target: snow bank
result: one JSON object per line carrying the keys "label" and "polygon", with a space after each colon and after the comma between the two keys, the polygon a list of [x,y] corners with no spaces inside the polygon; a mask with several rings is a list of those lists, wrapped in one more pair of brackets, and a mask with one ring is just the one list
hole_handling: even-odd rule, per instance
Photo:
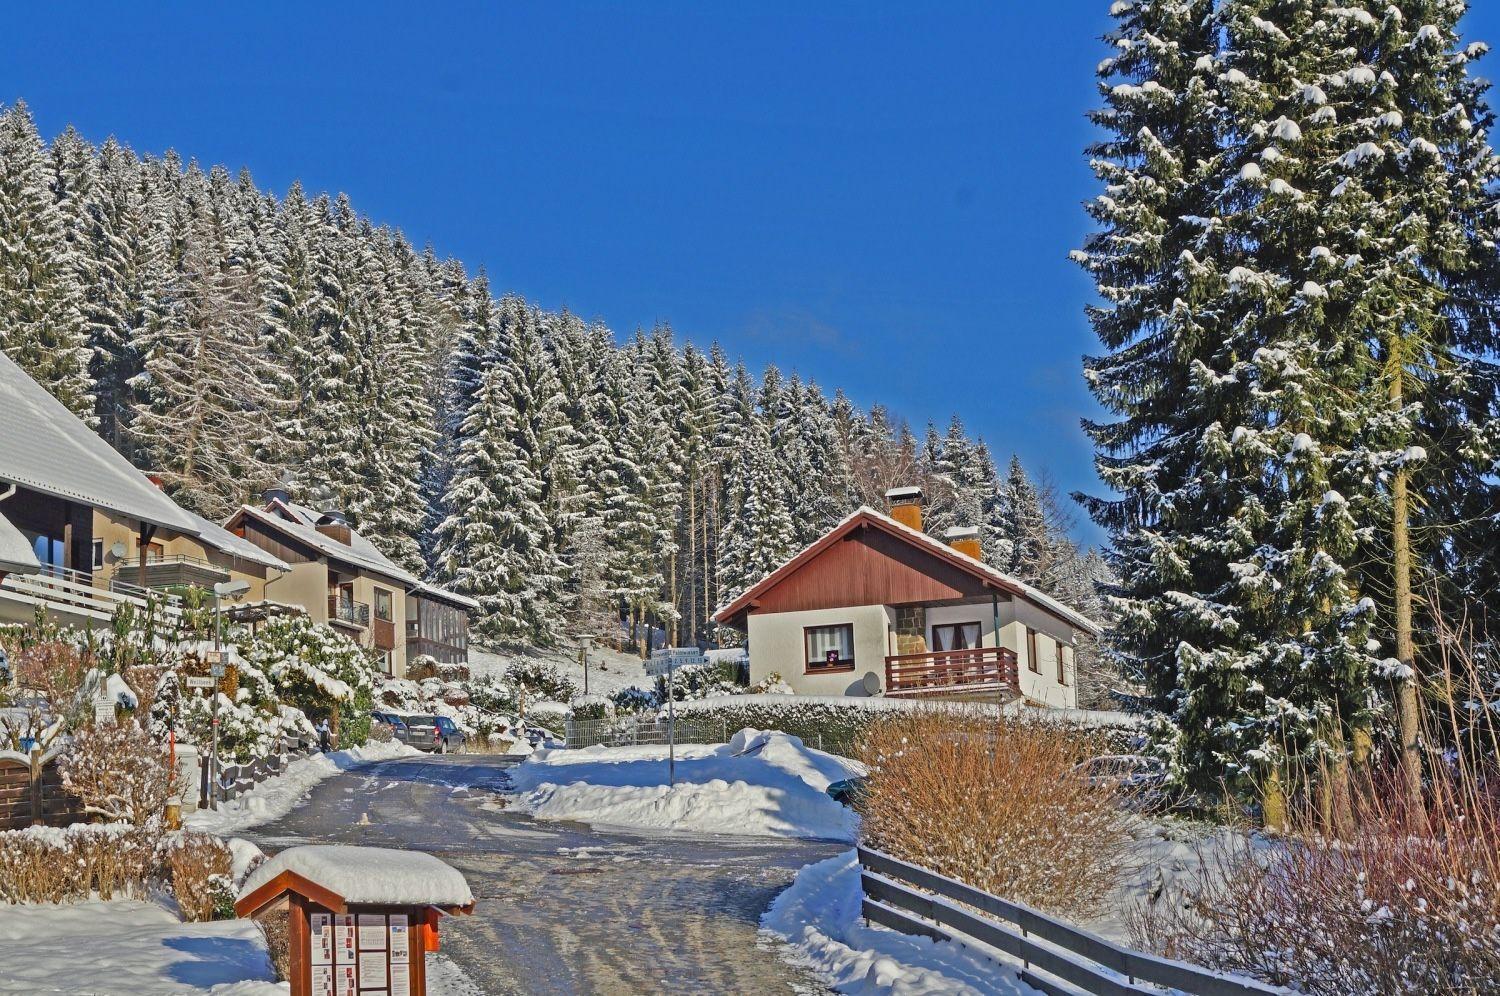
{"label": "snow bank", "polygon": [[326,778],[364,763],[420,754],[414,748],[394,741],[384,743],[372,742],[363,747],[309,756],[293,761],[283,773],[265,781],[246,794],[221,805],[219,811],[200,809],[185,816],[184,824],[192,829],[226,835],[287,815],[304,800],[311,789]]}
{"label": "snow bank", "polygon": [[466,906],[474,902],[469,886],[461,873],[433,855],[417,851],[341,845],[303,845],[286,849],[258,866],[250,875],[240,890],[241,898],[253,893],[284,871],[289,871],[333,892],[349,903]]}
{"label": "snow bank", "polygon": [[783,957],[814,972],[843,994],[953,994],[957,996],[1036,996],[1036,991],[1019,980],[1015,967],[991,960],[953,943],[910,936],[873,925],[862,926],[859,867],[853,850],[803,868],[761,919],[762,930],[787,944]]}
{"label": "snow bank", "polygon": [[597,825],[706,833],[854,840],[857,817],[825,794],[829,784],[863,772],[858,763],[805,747],[800,739],[779,733],[745,729],[723,746],[683,745],[677,748],[676,785],[667,785],[667,747],[657,746],[536,751],[512,772],[512,808],[542,819],[578,821]]}
{"label": "snow bank", "polygon": [[163,906],[139,901],[94,902],[67,905],[0,906],[0,947],[5,953],[5,966],[0,972],[0,993],[31,994],[38,993],[151,994],[155,996],[208,993],[214,996],[285,996],[289,987],[277,983],[260,927],[250,921],[239,920],[185,924]]}

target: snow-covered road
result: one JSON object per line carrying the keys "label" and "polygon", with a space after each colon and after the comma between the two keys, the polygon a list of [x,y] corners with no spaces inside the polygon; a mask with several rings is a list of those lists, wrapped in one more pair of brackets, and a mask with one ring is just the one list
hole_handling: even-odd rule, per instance
{"label": "snow-covered road", "polygon": [[248,833],[268,853],[297,843],[332,842],[422,849],[435,854],[464,872],[479,901],[476,916],[445,921],[442,948],[485,993],[817,993],[825,990],[813,977],[785,963],[758,930],[760,916],[801,867],[842,852],[848,845],[797,840],[647,835],[592,830],[579,824],[535,822],[526,816],[497,810],[498,795],[506,786],[507,761],[485,756],[461,755],[391,760],[333,776],[313,789],[310,800],[288,815]]}

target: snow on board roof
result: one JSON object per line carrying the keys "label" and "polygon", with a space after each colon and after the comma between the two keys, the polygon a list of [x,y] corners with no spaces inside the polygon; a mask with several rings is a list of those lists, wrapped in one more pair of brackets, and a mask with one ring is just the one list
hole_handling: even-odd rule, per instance
{"label": "snow on board roof", "polygon": [[25,536],[0,512],[0,573],[29,574],[39,572],[40,564],[30,544]]}
{"label": "snow on board roof", "polygon": [[871,523],[928,551],[949,563],[1029,601],[1068,624],[1096,636],[1102,632],[1098,624],[1054,598],[1025,583],[955,550],[941,541],[908,526],[868,506],[861,506],[817,540],[794,555],[774,571],[713,614],[713,621],[724,623],[749,605],[754,598],[782,580],[818,551],[862,520]]}
{"label": "snow on board roof", "polygon": [[315,526],[322,515],[303,506],[277,498],[271,501],[266,509],[246,505],[230,520],[231,524],[242,515],[248,515],[262,523],[279,530],[330,558],[378,573],[399,581],[410,587],[417,587],[423,582],[387,558],[367,539],[352,529],[348,545],[318,531]]}
{"label": "snow on board roof", "polygon": [[416,589],[416,594],[428,596],[436,600],[450,603],[472,611],[478,611],[481,607],[479,602],[469,597],[438,586],[429,582],[422,582]]}
{"label": "snow on board roof", "polygon": [[447,907],[468,907],[475,899],[462,873],[431,854],[416,851],[341,845],[305,845],[287,848],[257,867],[248,877],[238,896],[241,902],[272,882],[283,872],[289,872],[338,896],[345,904],[424,905]]}
{"label": "snow on board roof", "polygon": [[79,502],[143,522],[195,536],[197,530],[191,518],[134,466],[4,354],[0,352],[0,480],[56,497]]}

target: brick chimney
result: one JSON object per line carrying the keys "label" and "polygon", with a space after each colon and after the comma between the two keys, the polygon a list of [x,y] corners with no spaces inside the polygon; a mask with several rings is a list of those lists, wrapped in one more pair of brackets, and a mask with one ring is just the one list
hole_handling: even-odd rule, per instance
{"label": "brick chimney", "polygon": [[904,525],[918,532],[923,530],[922,508],[923,502],[923,494],[920,488],[915,486],[895,487],[886,491],[885,496],[889,509],[890,516]]}
{"label": "brick chimney", "polygon": [[982,561],[983,557],[978,527],[974,526],[954,526],[945,531],[945,538],[950,547],[956,551],[977,561]]}

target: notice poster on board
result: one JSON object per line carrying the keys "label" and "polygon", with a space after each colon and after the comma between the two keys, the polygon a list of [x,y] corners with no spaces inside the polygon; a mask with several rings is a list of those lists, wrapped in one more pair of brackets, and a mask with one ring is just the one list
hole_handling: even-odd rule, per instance
{"label": "notice poster on board", "polygon": [[386,917],[379,914],[358,914],[358,948],[362,951],[378,950],[383,952],[387,945],[387,930]]}
{"label": "notice poster on board", "polygon": [[324,965],[312,965],[311,970],[311,993],[315,996],[335,996],[335,967],[329,963]]}
{"label": "notice poster on board", "polygon": [[394,914],[389,917],[389,939],[390,961],[392,965],[401,964],[408,964],[410,959],[410,933],[408,916],[404,914]]}
{"label": "notice poster on board", "polygon": [[[310,917],[311,949],[311,963],[315,966],[333,965],[334,960],[334,948],[332,915],[327,913],[313,913]],[[315,987],[314,991],[321,994],[322,990]],[[331,988],[331,973],[329,973],[329,984]]]}
{"label": "notice poster on board", "polygon": [[355,917],[350,914],[337,914],[334,921],[335,962],[340,965],[354,965],[356,952],[355,941]]}
{"label": "notice poster on board", "polygon": [[374,951],[372,952],[361,952],[359,956],[359,981],[361,990],[385,990],[387,986],[387,965],[384,951]]}
{"label": "notice poster on board", "polygon": [[393,965],[389,991],[389,996],[411,996],[409,965]]}
{"label": "notice poster on board", "polygon": [[336,990],[336,996],[358,996],[356,969],[353,964],[337,966],[335,970]]}

